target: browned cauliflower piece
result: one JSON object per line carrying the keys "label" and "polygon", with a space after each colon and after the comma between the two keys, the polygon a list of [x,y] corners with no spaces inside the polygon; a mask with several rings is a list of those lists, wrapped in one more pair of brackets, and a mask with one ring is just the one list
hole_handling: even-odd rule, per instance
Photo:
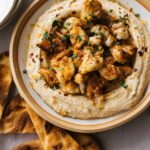
{"label": "browned cauliflower piece", "polygon": [[111,66],[110,64],[106,66],[99,71],[101,76],[105,79],[109,81],[114,80],[118,78],[118,70],[116,66],[112,65]]}
{"label": "browned cauliflower piece", "polygon": [[129,31],[127,26],[122,22],[117,22],[119,23],[114,23],[112,26],[111,31],[112,29],[112,32],[118,40],[125,40],[129,38]]}
{"label": "browned cauliflower piece", "polygon": [[61,52],[56,55],[52,58],[50,62],[52,67],[55,67],[53,68],[58,67],[58,61],[62,59],[62,58],[66,56],[70,56],[72,53],[72,52],[68,50],[65,50]]}
{"label": "browned cauliflower piece", "polygon": [[95,46],[94,45],[98,46],[101,45],[102,41],[102,37],[100,36],[94,36],[89,38],[89,43],[88,41],[89,45]]}
{"label": "browned cauliflower piece", "polygon": [[61,59],[61,60],[57,62],[57,66],[53,67],[56,72],[56,75],[60,83],[64,83],[71,80],[75,73],[75,69],[74,64],[72,58],[70,58],[66,56]]}
{"label": "browned cauliflower piece", "polygon": [[83,75],[78,73],[78,74],[75,75],[75,80],[74,78],[75,84],[76,82],[79,86],[81,93],[84,94],[85,92],[86,86],[86,82],[88,78],[88,75]]}
{"label": "browned cauliflower piece", "polygon": [[127,62],[127,58],[130,56],[132,56],[135,52],[135,47],[131,45],[116,45],[112,47],[111,48],[110,50],[115,61],[120,63],[123,64],[126,62]]}
{"label": "browned cauliflower piece", "polygon": [[72,81],[68,81],[70,82],[66,82],[65,84],[61,84],[60,86],[63,93],[68,94],[80,94],[81,93],[78,85]]}
{"label": "browned cauliflower piece", "polygon": [[86,50],[86,52],[83,58],[83,60],[81,66],[79,67],[79,71],[81,74],[85,74],[89,72],[92,72],[98,70],[102,68],[104,62],[102,57],[98,56],[93,56],[93,54],[88,50]]}
{"label": "browned cauliflower piece", "polygon": [[124,79],[128,76],[132,74],[132,68],[128,66],[122,66],[118,67],[119,74],[118,78],[120,79]]}
{"label": "browned cauliflower piece", "polygon": [[44,69],[42,68],[43,69],[39,69],[38,73],[39,72],[44,78],[48,85],[52,88],[57,85],[59,84],[59,82],[56,76],[56,75],[55,71],[52,71],[48,69]]}
{"label": "browned cauliflower piece", "polygon": [[96,19],[100,19],[102,15],[102,11],[103,13],[102,9],[102,5],[100,1],[98,0],[85,0],[83,8],[81,14],[81,19],[84,21]]}
{"label": "browned cauliflower piece", "polygon": [[115,40],[115,39],[110,33],[110,31],[108,27],[104,25],[96,25],[91,29],[91,33],[93,33],[98,36],[101,36],[104,40],[104,42],[107,47],[111,47],[113,44]]}
{"label": "browned cauliflower piece", "polygon": [[64,24],[64,27],[69,31],[75,27],[76,26],[81,26],[81,22],[78,18],[74,17],[71,17],[67,19],[66,20]]}
{"label": "browned cauliflower piece", "polygon": [[70,38],[71,42],[74,47],[75,48],[80,49],[87,41],[88,43],[88,37],[84,30],[80,27],[78,26],[74,26],[72,30],[70,32],[71,37]]}

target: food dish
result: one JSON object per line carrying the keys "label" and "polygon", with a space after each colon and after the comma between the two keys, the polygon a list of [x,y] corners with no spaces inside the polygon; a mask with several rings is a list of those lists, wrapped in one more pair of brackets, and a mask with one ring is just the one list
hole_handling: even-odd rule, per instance
{"label": "food dish", "polygon": [[[21,18],[16,27],[14,30],[10,46],[10,55],[11,67],[14,79],[20,93],[29,104],[34,110],[36,112],[43,118],[56,125],[73,131],[84,132],[88,133],[91,132],[95,132],[107,130],[125,123],[138,115],[149,106],[149,90],[148,88],[146,92],[139,103],[132,109],[130,111],[126,111],[123,113],[118,114],[112,117],[103,118],[99,119],[87,119],[89,120],[81,119],[77,119],[66,117],[62,117],[50,108],[36,92],[32,89],[27,76],[25,69],[26,59],[28,46],[30,37],[29,36],[31,33],[35,24],[41,15],[52,6],[56,4],[54,0],[50,1],[42,0],[44,1],[34,1]],[[140,13],[141,17],[142,18],[143,18],[149,22],[149,12],[141,5],[137,2],[133,0],[130,4],[126,0],[119,3],[123,4],[129,8],[133,8],[133,9],[136,13]]]}
{"label": "food dish", "polygon": [[130,11],[117,3],[114,3],[109,1],[91,0],[80,1],[67,1],[66,4],[60,3],[49,9],[40,17],[31,34],[27,60],[27,73],[33,88],[42,98],[48,105],[61,115],[76,118],[85,119],[109,117],[123,111],[131,109],[138,103],[142,96],[145,89],[149,82],[149,71],[150,55],[149,57],[150,46],[148,42],[150,36],[148,31],[139,18]]}

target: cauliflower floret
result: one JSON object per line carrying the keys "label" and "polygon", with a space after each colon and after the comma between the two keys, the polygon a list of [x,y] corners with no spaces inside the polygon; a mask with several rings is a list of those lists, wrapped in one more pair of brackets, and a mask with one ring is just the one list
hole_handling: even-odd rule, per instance
{"label": "cauliflower floret", "polygon": [[128,57],[133,55],[135,52],[135,47],[131,45],[117,45],[113,46],[110,50],[115,61],[120,63],[123,64],[126,62]]}
{"label": "cauliflower floret", "polygon": [[100,19],[102,15],[102,6],[99,0],[85,0],[83,8],[81,14],[81,18],[83,21],[92,20],[96,18],[96,19]]}
{"label": "cauliflower floret", "polygon": [[130,75],[132,72],[132,68],[128,66],[120,66],[122,67],[118,67],[119,75],[118,79],[119,77],[119,79],[123,79]]}
{"label": "cauliflower floret", "polygon": [[100,71],[100,75],[105,79],[109,81],[117,79],[118,75],[118,70],[116,66],[112,65],[107,65],[107,66],[101,69]]}
{"label": "cauliflower floret", "polygon": [[80,94],[81,93],[78,85],[72,81],[70,81],[64,84],[62,84],[60,85],[62,92],[64,92],[66,94]]}
{"label": "cauliflower floret", "polygon": [[82,47],[84,43],[88,42],[88,37],[84,30],[80,27],[76,26],[74,26],[74,27],[70,32],[71,37],[70,38],[71,42],[74,46],[74,47],[78,49]]}
{"label": "cauliflower floret", "polygon": [[75,17],[71,17],[67,19],[64,24],[64,27],[69,31],[76,26],[80,26],[81,24],[81,23],[79,19]]}
{"label": "cauliflower floret", "polygon": [[115,39],[110,33],[110,31],[108,27],[103,25],[96,25],[91,29],[91,33],[93,33],[100,36],[104,39],[104,42],[107,47],[111,47],[115,40]]}
{"label": "cauliflower floret", "polygon": [[80,67],[79,68],[79,72],[82,74],[86,74],[86,73],[98,70],[102,68],[104,62],[102,57],[98,56],[93,56],[91,52],[90,51],[86,51],[85,55],[84,55],[82,63]]}
{"label": "cauliflower floret", "polygon": [[75,73],[75,69],[74,64],[72,58],[66,57],[67,56],[63,57],[60,61],[57,62],[58,65],[54,67],[55,72],[56,70],[56,75],[60,83],[64,83],[71,80],[73,76]]}
{"label": "cauliflower floret", "polygon": [[51,62],[51,65],[53,68],[58,67],[58,61],[62,59],[62,58],[66,56],[70,56],[72,53],[72,52],[68,50],[65,50],[59,53],[51,59],[50,64]]}
{"label": "cauliflower floret", "polygon": [[98,46],[101,45],[102,39],[102,37],[100,36],[92,36],[94,37],[90,37],[89,40],[89,45],[95,46],[94,45]]}
{"label": "cauliflower floret", "polygon": [[113,24],[111,29],[113,34],[115,35],[118,40],[124,40],[129,38],[129,31],[127,26],[125,26],[123,22],[117,22],[119,23],[115,23]]}
{"label": "cauliflower floret", "polygon": [[48,69],[39,69],[39,71],[38,72],[43,76],[45,80],[48,84],[50,87],[54,87],[54,86],[58,85],[59,82],[56,76],[56,75],[55,71],[52,71]]}
{"label": "cauliflower floret", "polygon": [[86,86],[86,82],[88,78],[88,75],[83,75],[79,73],[75,75],[75,79],[74,80],[78,85],[79,83],[79,87],[82,94],[86,93],[85,92]]}

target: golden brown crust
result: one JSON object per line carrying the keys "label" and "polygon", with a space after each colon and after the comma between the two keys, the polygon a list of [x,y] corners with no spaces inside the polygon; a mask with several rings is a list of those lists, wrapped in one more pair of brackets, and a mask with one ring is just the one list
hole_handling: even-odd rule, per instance
{"label": "golden brown crust", "polygon": [[32,141],[27,143],[21,144],[14,148],[13,150],[44,150],[44,149],[40,141],[41,140],[35,140],[37,141]]}
{"label": "golden brown crust", "polygon": [[81,145],[84,150],[101,150],[100,146],[96,143],[95,139],[91,138],[93,137],[87,134],[75,133],[71,133],[72,137]]}
{"label": "golden brown crust", "polygon": [[0,133],[34,133],[35,131],[34,127],[32,123],[26,108],[26,104],[24,100],[18,95],[19,96],[14,97],[10,102],[8,106],[6,106],[4,114],[2,120],[0,122]]}
{"label": "golden brown crust", "polygon": [[6,103],[6,99],[8,95],[12,81],[12,77],[9,64],[9,59],[8,52],[7,52],[0,54],[0,120],[3,114],[3,111]]}
{"label": "golden brown crust", "polygon": [[82,149],[78,143],[64,130],[56,127],[53,127],[47,122],[40,117],[28,106],[27,107],[28,111],[32,121],[38,134],[41,141],[42,142],[45,149],[46,150],[53,150],[57,149],[66,150],[70,149],[75,150],[82,150]]}

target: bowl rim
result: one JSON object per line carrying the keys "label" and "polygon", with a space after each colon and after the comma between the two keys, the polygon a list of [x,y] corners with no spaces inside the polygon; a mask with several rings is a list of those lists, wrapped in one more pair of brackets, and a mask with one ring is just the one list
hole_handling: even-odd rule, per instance
{"label": "bowl rim", "polygon": [[[62,120],[50,114],[40,107],[40,105],[36,103],[36,102],[32,96],[28,91],[23,81],[20,70],[19,71],[18,56],[18,49],[19,39],[22,32],[26,24],[34,12],[40,8],[44,3],[48,1],[49,0],[34,0],[23,14],[22,16],[16,25],[13,31],[13,33],[11,39],[9,51],[10,53],[10,65],[14,81],[17,87],[20,94],[34,111],[43,118],[48,121],[55,125],[68,130],[84,133],[91,133],[100,132],[114,128],[123,124],[131,120],[137,116],[145,110],[149,106],[150,102],[150,94],[149,94],[145,97],[132,109],[124,115],[118,118],[108,122],[99,124],[91,125],[80,125]],[[146,9],[150,11],[150,6],[145,7],[143,4],[143,0],[138,0]]]}

